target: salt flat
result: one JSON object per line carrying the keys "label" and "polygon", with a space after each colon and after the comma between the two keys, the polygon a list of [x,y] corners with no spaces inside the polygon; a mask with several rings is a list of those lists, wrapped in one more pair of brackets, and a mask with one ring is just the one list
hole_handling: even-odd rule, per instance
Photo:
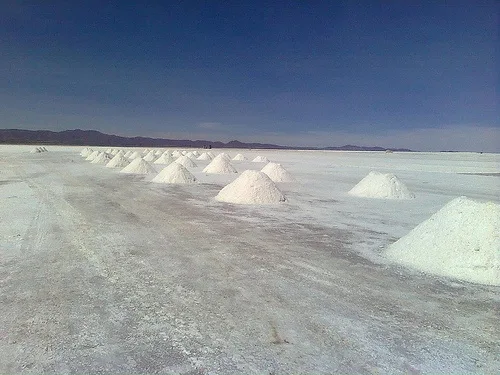
{"label": "salt flat", "polygon": [[[225,150],[231,157],[241,152],[249,160],[231,162],[237,170],[260,169],[266,164],[250,162],[259,154],[284,165],[296,182],[278,184],[288,202],[270,206],[236,205],[215,201],[218,191],[239,175],[206,175],[202,171],[209,161],[196,161],[197,167],[190,169],[199,182],[191,185],[166,185],[149,182],[154,176],[129,175],[85,161],[79,154],[81,147],[48,147],[47,153],[29,154],[30,146],[0,146],[0,373],[218,373],[494,373],[500,370],[499,288],[430,275],[391,263],[383,255],[383,250],[456,197],[464,195],[476,199],[500,202],[500,155],[467,153],[379,153],[247,150]],[[415,199],[401,200],[364,199],[347,195],[348,191],[372,170],[395,174],[415,193]]]}

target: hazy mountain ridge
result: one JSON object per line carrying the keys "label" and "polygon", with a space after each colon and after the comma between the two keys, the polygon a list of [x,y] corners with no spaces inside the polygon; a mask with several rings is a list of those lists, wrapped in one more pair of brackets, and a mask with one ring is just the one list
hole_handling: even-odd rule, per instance
{"label": "hazy mountain ridge", "polygon": [[[0,129],[0,144],[41,144],[64,145],[99,146],[126,147],[184,147],[201,148],[210,146],[214,148],[241,148],[264,149],[293,149],[326,150],[365,151],[383,151],[387,148],[377,147],[367,147],[351,145],[347,145],[338,147],[326,147],[322,148],[312,147],[295,147],[261,143],[247,143],[234,140],[226,143],[218,141],[198,140],[183,140],[145,137],[126,137],[107,134],[93,130],[83,130],[79,129],[59,131],[39,130],[5,129]],[[412,151],[408,149],[393,149],[395,151]]]}

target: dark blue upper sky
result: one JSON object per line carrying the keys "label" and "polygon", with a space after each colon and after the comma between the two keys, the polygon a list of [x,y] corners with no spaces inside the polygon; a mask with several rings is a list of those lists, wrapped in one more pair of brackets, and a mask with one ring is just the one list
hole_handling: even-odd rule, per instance
{"label": "dark blue upper sky", "polygon": [[33,1],[3,1],[0,6],[0,124],[1,128],[60,129],[74,128],[93,129],[120,134],[265,141],[286,144],[335,145],[353,142],[367,144],[384,143],[388,146],[419,146],[410,142],[420,137],[422,143],[428,134],[430,144],[450,133],[449,148],[471,149],[491,146],[491,137],[498,137],[500,125],[497,102],[498,78],[498,3],[493,1],[431,1],[411,6],[409,2],[329,1],[290,2],[286,5],[275,2],[196,2],[150,1],[148,5],[131,5],[124,1],[109,2]]}

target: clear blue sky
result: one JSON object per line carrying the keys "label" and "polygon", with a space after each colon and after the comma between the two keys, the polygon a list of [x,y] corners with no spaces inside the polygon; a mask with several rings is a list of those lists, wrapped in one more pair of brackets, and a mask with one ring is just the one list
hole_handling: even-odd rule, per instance
{"label": "clear blue sky", "polygon": [[325,146],[351,143],[423,149],[451,149],[500,151],[500,126],[498,105],[499,71],[499,6],[497,1],[431,1],[427,2],[387,1],[315,1],[279,2],[240,1],[200,2],[149,1],[130,6],[127,1],[4,1],[0,6],[0,127],[57,130],[77,128],[98,130],[115,134],[271,142],[282,144]]}

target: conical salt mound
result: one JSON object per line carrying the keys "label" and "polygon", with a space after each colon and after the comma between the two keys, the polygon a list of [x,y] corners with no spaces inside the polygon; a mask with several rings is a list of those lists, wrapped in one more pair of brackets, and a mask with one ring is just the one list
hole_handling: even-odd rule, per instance
{"label": "conical salt mound", "polygon": [[196,150],[195,150],[192,152],[195,157],[199,157],[200,155],[200,153]]}
{"label": "conical salt mound", "polygon": [[270,204],[284,202],[286,199],[284,195],[267,175],[259,171],[250,170],[246,170],[235,180],[223,188],[215,198],[220,201],[232,203],[247,204]]}
{"label": "conical salt mound", "polygon": [[45,147],[41,147],[42,152],[48,152],[48,151]]}
{"label": "conical salt mound", "polygon": [[143,174],[156,173],[156,171],[153,166],[152,166],[146,161],[140,157],[139,158],[133,159],[131,163],[120,171],[122,173]]}
{"label": "conical salt mound", "polygon": [[89,156],[93,151],[92,149],[87,147],[88,148],[84,148],[81,152],[80,155],[85,158]]}
{"label": "conical salt mound", "polygon": [[270,177],[272,181],[277,182],[291,182],[294,180],[292,176],[281,164],[277,163],[269,162],[261,171]]}
{"label": "conical salt mound", "polygon": [[428,219],[420,224],[408,234],[390,246],[386,251],[386,257],[407,266],[411,266],[428,273],[450,277],[477,283],[500,286],[500,204],[492,202],[478,202],[464,197],[460,197],[453,200]]}
{"label": "conical salt mound", "polygon": [[156,155],[154,151],[150,151],[144,158],[145,161],[149,162],[153,162],[157,159]]}
{"label": "conical salt mound", "polygon": [[243,155],[240,153],[236,155],[232,160],[237,161],[243,161],[248,159]]}
{"label": "conical salt mound", "polygon": [[106,167],[111,168],[122,168],[130,164],[130,160],[122,155],[122,154],[119,153],[113,157],[106,165]]}
{"label": "conical salt mound", "polygon": [[237,171],[226,158],[220,155],[219,155],[210,162],[203,170],[204,173],[220,174],[237,173]]}
{"label": "conical salt mound", "polygon": [[256,162],[267,163],[269,162],[269,159],[267,157],[263,156],[258,156],[252,160],[252,162]]}
{"label": "conical salt mound", "polygon": [[175,159],[169,154],[168,153],[164,153],[152,164],[168,164],[172,163]]}
{"label": "conical salt mound", "polygon": [[198,156],[195,154],[193,154],[195,153],[191,151],[187,153],[186,152],[186,156],[192,159],[194,159]]}
{"label": "conical salt mound", "polygon": [[410,199],[416,197],[413,193],[409,191],[405,184],[400,181],[394,174],[385,174],[373,171],[372,171],[347,193],[350,195],[369,198],[390,199]]}
{"label": "conical salt mound", "polygon": [[215,158],[215,154],[213,152],[209,151],[206,153],[210,156],[211,156],[212,159]]}
{"label": "conical salt mound", "polygon": [[37,147],[35,148],[34,148],[29,152],[32,153],[38,153],[43,152]]}
{"label": "conical salt mound", "polygon": [[96,150],[94,151],[88,155],[86,159],[84,160],[88,161],[91,161],[96,157],[99,155],[100,151]]}
{"label": "conical salt mound", "polygon": [[131,154],[132,156],[133,152],[134,151],[129,150],[125,152],[124,157],[129,158]]}
{"label": "conical salt mound", "polygon": [[93,164],[107,164],[112,158],[112,156],[108,153],[104,152],[100,152],[91,162]]}
{"label": "conical salt mound", "polygon": [[128,158],[131,160],[138,158],[141,158],[141,154],[137,151],[136,151],[131,154],[130,155]]}
{"label": "conical salt mound", "polygon": [[110,148],[109,148],[105,151],[107,154],[111,154],[112,153],[112,149]]}
{"label": "conical salt mound", "polygon": [[118,149],[114,149],[111,151],[111,155],[115,156],[119,151]]}
{"label": "conical salt mound", "polygon": [[156,150],[154,153],[155,156],[160,156],[162,153],[162,151],[160,150]]}
{"label": "conical salt mound", "polygon": [[228,161],[232,160],[231,159],[229,155],[227,153],[223,152],[221,153],[220,153],[216,156],[218,157],[222,157],[226,159]]}
{"label": "conical salt mound", "polygon": [[183,155],[176,159],[175,162],[182,165],[187,168],[192,168],[197,167],[197,166],[192,159],[185,155]]}
{"label": "conical salt mound", "polygon": [[177,163],[178,162],[173,162],[162,170],[159,174],[152,179],[153,182],[160,183],[174,183],[181,184],[192,183],[196,182],[196,178],[182,165]]}
{"label": "conical salt mound", "polygon": [[182,156],[182,153],[177,150],[175,150],[172,152],[172,156],[175,158],[179,158],[178,157]]}
{"label": "conical salt mound", "polygon": [[207,153],[206,152],[202,153],[199,157],[198,155],[197,160],[210,160],[214,159]]}

